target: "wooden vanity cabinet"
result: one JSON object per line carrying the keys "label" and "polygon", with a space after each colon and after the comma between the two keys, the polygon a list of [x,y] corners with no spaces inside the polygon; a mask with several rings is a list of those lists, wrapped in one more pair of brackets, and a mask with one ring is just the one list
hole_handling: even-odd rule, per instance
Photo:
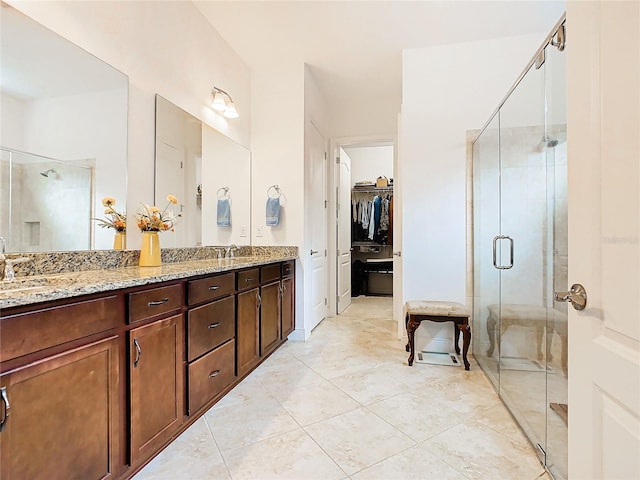
{"label": "wooden vanity cabinet", "polygon": [[281,303],[280,305],[281,289],[279,278],[277,281],[261,286],[260,291],[260,355],[264,356],[270,353],[280,344],[281,338]]}
{"label": "wooden vanity cabinet", "polygon": [[247,374],[259,363],[260,357],[260,301],[259,288],[254,288],[237,294],[237,325],[236,348],[236,354],[237,376],[241,377]]}
{"label": "wooden vanity cabinet", "polygon": [[178,314],[129,330],[129,351],[130,459],[132,464],[155,453],[174,433],[181,424],[183,419],[184,384],[183,379],[183,314]]}
{"label": "wooden vanity cabinet", "polygon": [[101,298],[73,302],[48,308],[18,309],[20,313],[3,312],[0,324],[4,353],[0,378],[0,478],[8,480],[35,478],[98,479],[114,478],[119,475],[120,406],[118,393],[120,388],[118,338],[113,327],[119,323],[124,323],[124,309],[120,297],[110,295]]}
{"label": "wooden vanity cabinet", "polygon": [[19,480],[31,478],[59,478],[84,480],[130,478],[161,450],[279,346],[294,327],[294,263],[287,261],[195,278],[191,278],[3,310],[0,315],[0,479]]}
{"label": "wooden vanity cabinet", "polygon": [[287,338],[290,333],[292,333],[295,327],[295,279],[294,275],[295,271],[295,264],[293,260],[282,263],[281,297],[281,337],[283,340]]}
{"label": "wooden vanity cabinet", "polygon": [[192,416],[215,399],[221,396],[236,379],[235,356],[236,313],[235,304],[235,272],[206,277],[188,282],[187,290],[188,302],[192,305],[202,302],[209,302],[187,310],[187,341],[188,415]]}

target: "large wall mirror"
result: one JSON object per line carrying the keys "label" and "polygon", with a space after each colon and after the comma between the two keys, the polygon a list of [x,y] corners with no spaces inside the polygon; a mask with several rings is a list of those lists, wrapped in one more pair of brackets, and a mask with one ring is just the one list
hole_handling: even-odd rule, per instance
{"label": "large wall mirror", "polygon": [[114,230],[99,227],[92,217],[103,217],[102,198],[108,196],[116,199],[116,207],[124,211],[126,197],[128,77],[10,6],[2,2],[0,20],[0,189],[0,236],[4,239],[7,252],[46,252],[113,248]]}
{"label": "large wall mirror", "polygon": [[157,94],[156,99],[156,135],[155,202],[161,209],[166,203],[167,194],[174,194],[178,199],[177,211],[182,215],[174,233],[163,237],[163,247],[221,246],[233,244],[239,245],[250,245],[251,203],[251,155],[249,150],[217,131]]}

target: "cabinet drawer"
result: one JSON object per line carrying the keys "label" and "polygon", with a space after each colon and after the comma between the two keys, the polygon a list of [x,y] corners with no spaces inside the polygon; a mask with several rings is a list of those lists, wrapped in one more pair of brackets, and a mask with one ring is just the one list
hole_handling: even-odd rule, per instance
{"label": "cabinet drawer", "polygon": [[235,302],[234,297],[230,297],[193,309],[188,312],[188,360],[191,361],[210,350],[234,337],[235,333]]}
{"label": "cabinet drawer", "polygon": [[178,310],[182,307],[183,300],[182,285],[176,284],[168,286],[150,289],[134,293],[129,294],[129,323],[137,322],[152,317]]}
{"label": "cabinet drawer", "polygon": [[295,261],[291,260],[282,263],[282,277],[286,277],[293,276],[295,267]]}
{"label": "cabinet drawer", "polygon": [[260,270],[261,272],[261,283],[266,283],[280,278],[281,272],[280,264],[274,264],[272,265],[262,266]]}
{"label": "cabinet drawer", "polygon": [[254,287],[259,285],[259,278],[260,272],[258,268],[251,269],[242,271],[237,273],[237,288],[239,291]]}
{"label": "cabinet drawer", "polygon": [[124,312],[116,295],[54,307],[2,318],[0,322],[0,361],[5,361],[114,328],[119,320],[123,320]]}
{"label": "cabinet drawer", "polygon": [[223,297],[234,292],[234,283],[235,273],[226,273],[228,274],[217,275],[205,278],[189,281],[187,289],[188,304],[192,305]]}
{"label": "cabinet drawer", "polygon": [[188,365],[189,387],[189,415],[192,415],[204,405],[220,393],[235,380],[235,341],[232,340],[194,362]]}

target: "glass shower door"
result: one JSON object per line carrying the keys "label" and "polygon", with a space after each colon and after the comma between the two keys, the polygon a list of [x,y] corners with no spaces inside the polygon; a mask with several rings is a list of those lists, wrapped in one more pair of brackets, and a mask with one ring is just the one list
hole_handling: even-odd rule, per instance
{"label": "glass shower door", "polygon": [[[546,49],[545,76],[546,112],[546,154],[548,194],[548,223],[553,227],[547,236],[548,251],[547,264],[551,266],[552,273],[549,278],[547,287],[551,296],[551,291],[569,291],[568,278],[567,180],[566,105],[566,53],[549,46]],[[568,439],[567,420],[568,416],[567,321],[567,303],[552,302],[549,310],[547,330],[549,336],[547,364],[548,368],[547,383],[547,467],[557,480],[568,478]]]}
{"label": "glass shower door", "polygon": [[500,234],[495,238],[494,249],[496,268],[500,270],[500,300],[499,311],[500,353],[499,358],[500,394],[533,444],[540,447],[539,454],[543,457],[546,450],[547,379],[547,313],[554,300],[547,287],[552,273],[548,264],[548,239],[550,228],[547,208],[548,202],[545,127],[545,64],[538,68],[532,66],[500,109]]}
{"label": "glass shower door", "polygon": [[493,239],[500,230],[500,144],[499,117],[497,113],[473,145],[473,165],[474,265],[474,322],[473,335],[474,355],[483,370],[497,390],[499,390],[499,379],[498,364],[500,347],[499,334],[499,313],[497,309],[500,303],[500,271],[493,266],[492,249]]}

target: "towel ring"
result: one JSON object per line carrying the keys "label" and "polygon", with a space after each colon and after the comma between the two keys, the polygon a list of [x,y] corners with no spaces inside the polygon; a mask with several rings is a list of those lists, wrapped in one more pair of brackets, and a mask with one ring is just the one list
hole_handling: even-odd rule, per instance
{"label": "towel ring", "polygon": [[[225,186],[218,189],[216,193],[217,198],[221,198],[225,196],[228,196],[229,189],[230,188]],[[223,192],[221,197],[220,193],[221,191]]]}
{"label": "towel ring", "polygon": [[[282,194],[281,193],[280,187],[276,184],[271,186],[270,186],[267,191],[267,196],[271,198],[280,198]],[[273,197],[271,195],[271,191],[272,189],[276,191],[277,195]]]}

